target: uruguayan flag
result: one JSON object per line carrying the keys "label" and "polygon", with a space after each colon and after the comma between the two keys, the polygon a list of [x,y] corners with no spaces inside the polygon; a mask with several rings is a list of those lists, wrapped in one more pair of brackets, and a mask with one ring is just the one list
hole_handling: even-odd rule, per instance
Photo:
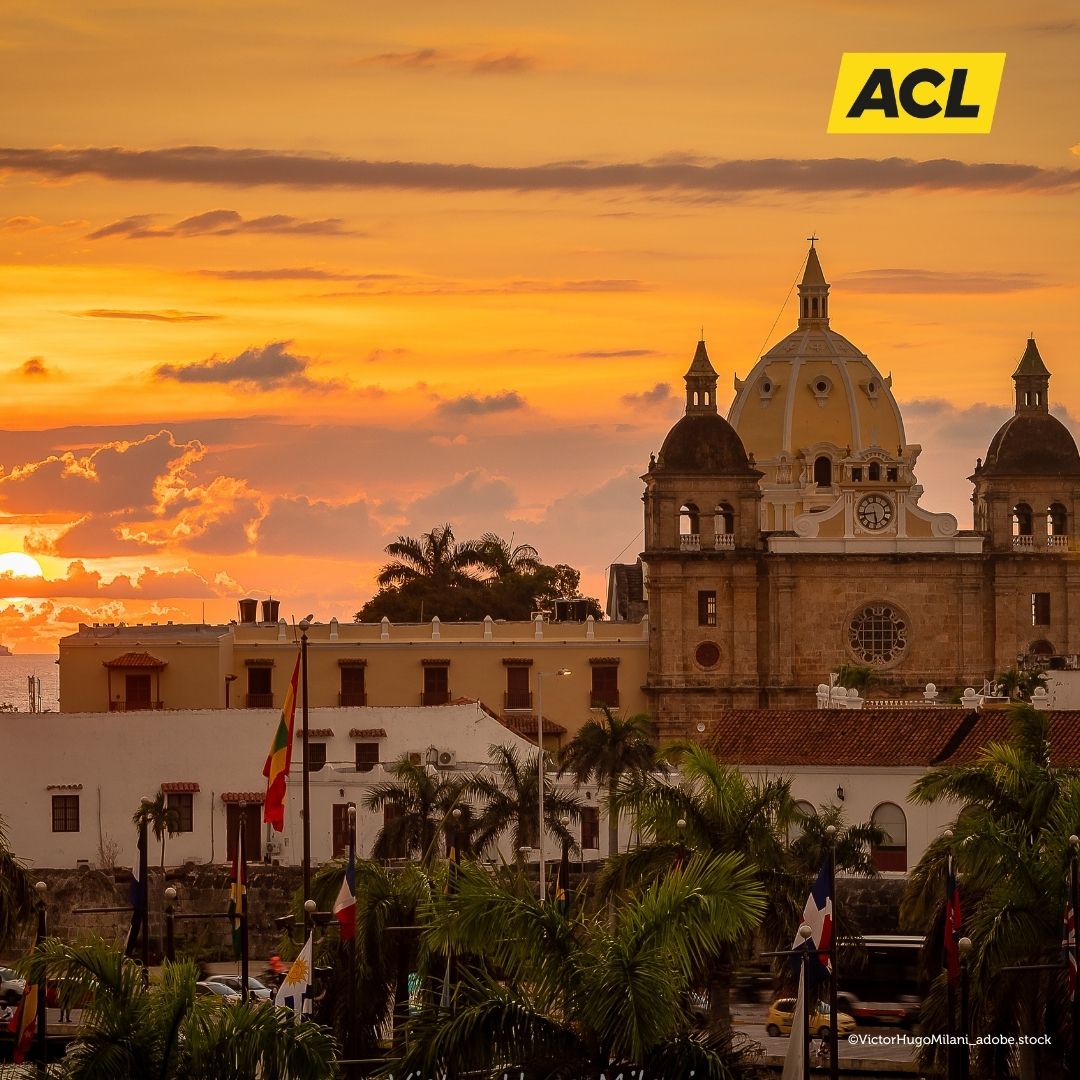
{"label": "uruguayan flag", "polygon": [[312,1003],[313,936],[309,935],[306,944],[289,969],[286,976],[275,997],[275,1004],[292,1010],[297,1020],[311,1015]]}

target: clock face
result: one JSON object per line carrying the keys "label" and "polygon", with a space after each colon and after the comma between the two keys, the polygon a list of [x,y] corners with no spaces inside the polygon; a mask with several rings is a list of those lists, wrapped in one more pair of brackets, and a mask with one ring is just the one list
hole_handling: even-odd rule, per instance
{"label": "clock face", "polygon": [[885,496],[878,494],[871,494],[862,499],[858,505],[857,510],[858,520],[863,527],[870,530],[879,530],[886,527],[891,521],[893,514],[892,504]]}

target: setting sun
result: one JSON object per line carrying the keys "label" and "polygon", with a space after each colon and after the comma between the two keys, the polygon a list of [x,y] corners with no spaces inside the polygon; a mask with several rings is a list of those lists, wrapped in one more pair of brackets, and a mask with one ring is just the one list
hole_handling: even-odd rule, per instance
{"label": "setting sun", "polygon": [[0,555],[0,574],[9,574],[14,577],[43,577],[42,568],[34,558],[22,552],[9,552]]}

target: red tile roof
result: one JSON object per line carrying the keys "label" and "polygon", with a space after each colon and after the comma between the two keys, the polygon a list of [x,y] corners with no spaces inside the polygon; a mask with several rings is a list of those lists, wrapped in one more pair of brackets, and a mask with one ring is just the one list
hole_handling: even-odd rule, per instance
{"label": "red tile roof", "polygon": [[387,738],[387,733],[384,728],[352,728],[349,733],[349,738]]}
{"label": "red tile roof", "polygon": [[162,668],[168,663],[145,652],[129,652],[117,658],[102,662],[108,668]]}
{"label": "red tile roof", "polygon": [[223,792],[220,796],[221,801],[227,803],[238,803],[261,804],[264,802],[265,796],[263,792],[252,792]]}
{"label": "red tile roof", "polygon": [[200,786],[197,782],[191,781],[180,781],[176,782],[168,782],[160,784],[160,790],[165,793],[196,793],[200,791]]}
{"label": "red tile roof", "polygon": [[[309,738],[326,738],[333,737],[334,733],[333,729],[327,728],[309,728],[308,731]],[[303,733],[302,728],[298,727],[295,732],[294,738],[298,740],[302,739]]]}
{"label": "red tile roof", "polygon": [[[863,767],[925,767],[972,762],[987,743],[1008,740],[1011,730],[1008,712],[999,710],[977,712],[943,707],[914,708],[908,709],[848,710],[725,710],[698,737],[723,762],[734,765],[781,767],[816,766]],[[1052,711],[1050,735],[1052,760],[1057,765],[1080,765],[1080,712]]]}
{"label": "red tile roof", "polygon": [[[503,726],[514,733],[530,739],[535,742],[537,737],[537,719],[535,715],[504,715],[495,717]],[[543,721],[543,731],[545,735],[561,735],[566,734],[567,728],[561,724],[545,717]]]}

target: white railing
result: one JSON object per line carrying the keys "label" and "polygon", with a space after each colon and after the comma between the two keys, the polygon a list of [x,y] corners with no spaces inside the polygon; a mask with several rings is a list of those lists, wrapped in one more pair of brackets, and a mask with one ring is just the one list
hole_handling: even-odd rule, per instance
{"label": "white railing", "polygon": [[680,534],[680,549],[683,551],[701,551],[700,535],[699,533]]}
{"label": "white railing", "polygon": [[715,540],[715,548],[723,550],[733,550],[735,547],[735,535],[732,533],[721,533],[716,535]]}
{"label": "white railing", "polygon": [[1064,534],[1052,534],[1047,536],[1047,548],[1052,549],[1067,550],[1070,549],[1069,536]]}
{"label": "white railing", "polygon": [[1034,550],[1033,539],[1033,535],[1027,534],[1025,535],[1015,535],[1012,539],[1012,545],[1014,550],[1029,551]]}

